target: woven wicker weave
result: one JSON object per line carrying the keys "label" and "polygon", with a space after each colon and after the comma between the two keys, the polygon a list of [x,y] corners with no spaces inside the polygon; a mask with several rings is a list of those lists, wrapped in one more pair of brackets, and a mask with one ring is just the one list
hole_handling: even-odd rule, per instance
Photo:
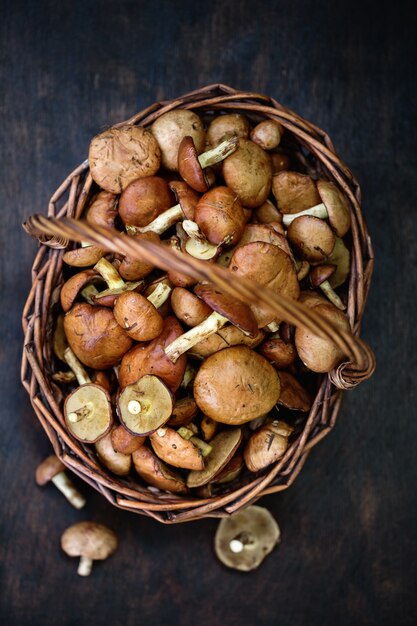
{"label": "woven wicker weave", "polygon": [[[286,129],[300,167],[310,175],[334,181],[349,200],[352,216],[351,270],[348,291],[348,316],[353,334],[342,333],[298,302],[275,296],[248,281],[236,279],[232,284],[226,279],[230,275],[220,267],[179,255],[167,247],[123,237],[111,229],[91,227],[79,219],[88,200],[92,183],[86,160],[70,174],[51,198],[47,216],[32,216],[24,227],[42,243],[32,266],[32,286],[23,313],[24,346],[21,375],[23,384],[29,394],[33,408],[52,444],[55,452],[64,464],[101,493],[116,506],[152,517],[164,523],[176,523],[204,517],[222,517],[253,503],[263,495],[283,490],[290,486],[302,468],[310,451],[334,426],[344,390],[349,389],[371,376],[375,366],[373,352],[358,337],[373,268],[373,251],[360,208],[361,195],[358,183],[336,154],[330,138],[321,130],[267,96],[254,93],[240,92],[223,85],[211,85],[171,101],[154,104],[123,123],[148,125],[166,111],[176,108],[191,108],[204,116],[214,111],[231,111],[242,112],[256,120],[271,118],[280,122]],[[63,253],[70,240],[95,243],[108,250],[133,256],[140,253],[162,269],[175,268],[200,280],[209,280],[228,292],[248,302],[261,301],[273,308],[280,317],[293,324],[306,326],[325,337],[329,337],[342,348],[348,358],[337,369],[322,377],[315,399],[302,431],[291,444],[283,458],[260,475],[255,475],[225,494],[207,499],[151,491],[138,479],[118,479],[99,465],[92,448],[77,441],[67,432],[61,409],[54,395],[51,332],[63,277]]]}

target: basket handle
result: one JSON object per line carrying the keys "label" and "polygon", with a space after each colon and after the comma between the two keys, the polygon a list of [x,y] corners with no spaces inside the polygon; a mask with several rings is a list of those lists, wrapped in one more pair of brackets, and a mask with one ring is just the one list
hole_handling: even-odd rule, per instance
{"label": "basket handle", "polygon": [[230,281],[230,273],[222,267],[199,260],[189,255],[185,255],[160,244],[123,236],[115,229],[96,225],[92,227],[87,222],[66,217],[62,218],[48,217],[41,215],[32,215],[23,225],[26,232],[44,242],[46,237],[51,237],[49,244],[66,239],[79,242],[84,241],[113,252],[145,260],[165,271],[174,270],[187,275],[199,282],[209,281],[225,292],[249,304],[260,302],[268,307],[280,318],[293,325],[306,328],[322,338],[331,340],[346,355],[348,360],[343,362],[329,373],[330,380],[338,388],[344,390],[351,389],[371,376],[375,368],[375,358],[373,352],[365,342],[351,333],[339,330],[331,323],[301,303],[290,299],[282,295],[278,295],[248,279],[234,277],[234,281]]}

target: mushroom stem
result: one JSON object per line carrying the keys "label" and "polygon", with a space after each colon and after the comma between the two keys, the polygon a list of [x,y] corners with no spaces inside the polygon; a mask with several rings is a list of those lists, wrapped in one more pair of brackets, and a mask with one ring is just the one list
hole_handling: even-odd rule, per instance
{"label": "mushroom stem", "polygon": [[84,406],[80,407],[80,408],[68,413],[68,420],[72,423],[76,423],[93,415],[92,407],[91,403],[87,402]]}
{"label": "mushroom stem", "polygon": [[192,256],[204,260],[208,260],[212,258],[217,254],[218,248],[209,242],[201,231],[197,223],[190,220],[184,220],[181,225],[189,238],[187,240],[185,246],[186,251]]}
{"label": "mushroom stem", "polygon": [[92,570],[93,560],[85,555],[81,555],[79,565],[77,571],[78,575],[83,576],[89,576]]}
{"label": "mushroom stem", "polygon": [[76,509],[80,509],[86,504],[86,500],[83,495],[79,493],[75,486],[69,478],[64,471],[63,471],[53,476],[51,480],[54,484],[59,490],[66,498]]}
{"label": "mushroom stem", "polygon": [[199,448],[201,452],[203,457],[208,456],[212,450],[212,446],[208,444],[199,438],[194,435],[193,431],[186,427],[180,427],[177,432],[183,439],[190,440],[193,444]]}
{"label": "mushroom stem", "polygon": [[338,295],[333,289],[327,280],[319,285],[320,288],[326,296],[338,309],[343,310],[347,310],[345,305]]}
{"label": "mushroom stem", "polygon": [[203,153],[198,156],[198,160],[200,164],[203,169],[213,165],[225,159],[237,149],[238,145],[238,136],[233,136],[221,142],[218,146]]}
{"label": "mushroom stem", "polygon": [[158,283],[156,287],[152,293],[148,297],[147,295],[147,300],[157,309],[162,306],[168,298],[172,290],[172,289],[169,285],[162,283]]}
{"label": "mushroom stem", "polygon": [[273,321],[270,323],[265,327],[268,331],[268,332],[275,333],[279,330],[279,325],[277,322]]}
{"label": "mushroom stem", "polygon": [[182,388],[186,389],[189,384],[193,381],[196,375],[196,371],[194,367],[192,367],[188,362],[187,364],[183,379],[181,383],[181,388]]}
{"label": "mushroom stem", "polygon": [[124,289],[126,285],[125,281],[121,277],[115,267],[108,261],[104,258],[101,258],[94,267],[94,271],[95,270],[100,273],[110,289]]}
{"label": "mushroom stem", "polygon": [[174,364],[180,356],[196,344],[205,339],[212,334],[216,332],[226,324],[229,320],[225,317],[214,311],[202,322],[202,323],[194,327],[176,339],[165,349],[165,353]]}
{"label": "mushroom stem", "polygon": [[131,225],[126,226],[126,231],[130,234],[153,232],[159,235],[165,232],[169,228],[181,219],[184,215],[182,210],[180,204],[176,204],[159,215],[152,221],[144,227],[130,226]]}
{"label": "mushroom stem", "polygon": [[328,219],[328,212],[323,202],[319,204],[314,206],[310,208],[304,210],[297,213],[289,214],[285,214],[283,217],[283,224],[288,227],[294,220],[298,218],[306,215],[315,217],[323,219]]}
{"label": "mushroom stem", "polygon": [[87,384],[92,382],[87,372],[72,350],[68,346],[64,352],[64,358],[66,362],[75,375],[77,379],[78,384],[81,385]]}
{"label": "mushroom stem", "polygon": [[98,295],[99,292],[95,286],[96,285],[90,284],[83,288],[81,292],[82,297],[91,305],[95,304],[93,297],[94,296]]}
{"label": "mushroom stem", "polygon": [[132,400],[128,403],[128,407],[127,408],[129,412],[130,413],[134,415],[138,414],[141,412],[142,408],[140,402],[136,400]]}
{"label": "mushroom stem", "polygon": [[85,248],[93,246],[92,245],[92,244],[88,242],[82,241],[80,245],[81,248]]}

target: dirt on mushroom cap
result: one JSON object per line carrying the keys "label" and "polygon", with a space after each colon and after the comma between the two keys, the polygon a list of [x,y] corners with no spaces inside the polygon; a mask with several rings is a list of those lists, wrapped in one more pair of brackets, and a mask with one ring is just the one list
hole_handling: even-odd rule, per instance
{"label": "dirt on mushroom cap", "polygon": [[245,346],[234,346],[213,354],[204,361],[197,373],[194,383],[194,396],[197,404],[204,414],[219,422],[232,425],[239,425],[256,418],[269,412],[278,401],[280,393],[280,386],[278,374],[265,358]]}

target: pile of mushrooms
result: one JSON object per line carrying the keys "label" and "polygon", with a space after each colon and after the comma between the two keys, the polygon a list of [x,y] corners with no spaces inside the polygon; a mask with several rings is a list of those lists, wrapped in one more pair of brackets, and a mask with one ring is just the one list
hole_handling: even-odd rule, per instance
{"label": "pile of mushrooms", "polygon": [[[56,364],[53,383],[61,388],[66,426],[72,437],[93,449],[99,463],[116,476],[159,490],[210,497],[264,471],[274,463],[283,459],[307,417],[320,377],[340,363],[344,355],[331,343],[302,328],[293,328],[260,303],[248,306],[207,283],[200,283],[176,271],[165,273],[146,261],[114,253],[86,244],[78,244],[64,253],[65,270],[53,342]],[[176,109],[163,114],[147,128],[127,125],[109,129],[92,139],[89,152],[90,171],[94,184],[82,218],[93,226],[112,226],[128,237],[161,243],[208,263],[220,264],[233,276],[248,278],[278,294],[300,301],[342,329],[348,330],[345,284],[350,266],[349,250],[344,240],[350,229],[350,207],[344,194],[329,180],[315,180],[306,173],[288,141],[288,132],[274,120],[253,120],[239,113],[200,115],[190,110]]]}

